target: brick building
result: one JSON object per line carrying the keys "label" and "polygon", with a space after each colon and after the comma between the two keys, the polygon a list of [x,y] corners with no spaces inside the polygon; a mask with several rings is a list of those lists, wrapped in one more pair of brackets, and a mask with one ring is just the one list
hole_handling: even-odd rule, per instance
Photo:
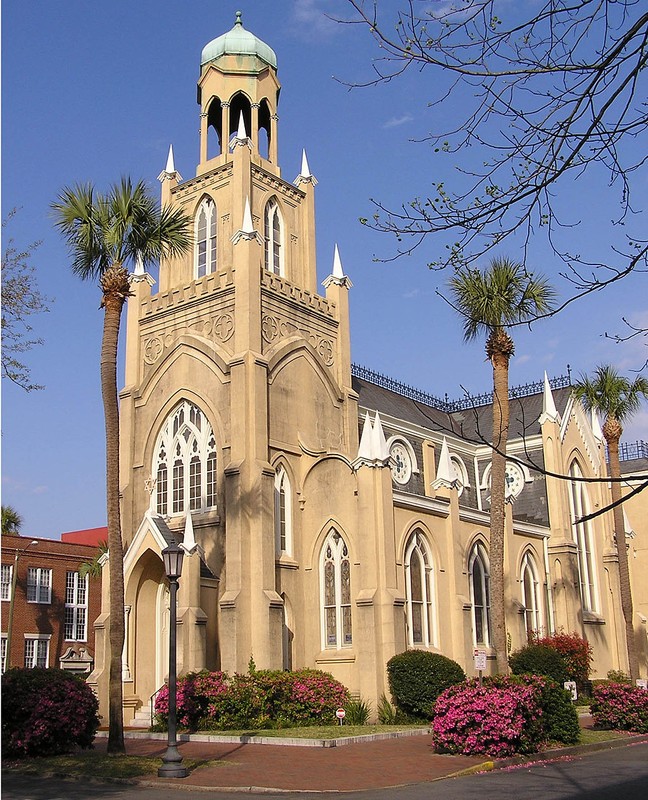
{"label": "brick building", "polygon": [[[91,560],[98,554],[96,546],[20,536],[4,536],[2,542],[0,595],[1,599],[1,638],[2,672],[7,666],[48,667],[62,667],[84,673],[91,669],[95,651],[93,623],[100,611],[101,579],[88,576],[81,578],[79,572],[80,565]],[[8,634],[11,638],[10,658],[7,664]],[[12,587],[16,592],[12,603]]]}

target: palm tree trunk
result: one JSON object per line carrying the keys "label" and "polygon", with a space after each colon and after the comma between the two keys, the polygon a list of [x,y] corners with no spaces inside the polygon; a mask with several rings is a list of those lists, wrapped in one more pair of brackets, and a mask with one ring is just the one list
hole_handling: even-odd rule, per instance
{"label": "palm tree trunk", "polygon": [[[628,562],[628,556],[625,538],[625,529],[622,505],[616,505],[613,510],[615,536],[618,558],[619,580],[622,610],[624,618],[628,664],[631,679],[633,683],[639,676],[639,668],[633,619],[633,605]],[[609,457],[610,477],[614,479],[620,478],[621,473],[619,457],[619,436],[610,436],[607,440]],[[618,502],[622,499],[621,484],[613,479],[611,483],[611,493],[613,502]]]}
{"label": "palm tree trunk", "polygon": [[117,348],[121,314],[125,298],[114,293],[104,293],[104,323],[101,356],[101,383],[105,420],[106,444],[106,468],[107,516],[110,580],[109,587],[110,617],[109,631],[110,651],[109,686],[109,733],[107,749],[109,753],[125,753],[123,721],[122,653],[124,644],[124,596],[123,551],[120,520],[119,483],[119,411],[117,389]]}
{"label": "palm tree trunk", "polygon": [[505,611],[504,566],[505,516],[505,488],[506,450],[509,426],[508,372],[509,357],[500,352],[493,352],[491,356],[493,371],[493,447],[491,472],[490,535],[490,568],[491,602],[492,645],[495,649],[497,661],[497,673],[507,675],[509,670],[508,661]]}

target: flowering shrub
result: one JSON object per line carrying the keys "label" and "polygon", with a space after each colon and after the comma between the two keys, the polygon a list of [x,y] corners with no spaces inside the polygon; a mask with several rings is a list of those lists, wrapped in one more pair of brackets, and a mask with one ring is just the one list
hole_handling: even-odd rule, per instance
{"label": "flowering shrub", "polygon": [[92,690],[83,680],[64,670],[36,668],[32,669],[12,668],[2,676],[2,747],[5,755],[21,757],[36,755],[51,755],[68,752],[77,747],[87,748],[91,746],[99,724],[97,713],[98,701]]}
{"label": "flowering shrub", "polygon": [[[335,709],[348,702],[348,690],[329,674],[316,670],[304,670],[291,672],[259,670],[248,674],[228,675],[222,672],[203,672],[190,674],[179,680],[177,686],[178,725],[192,729],[252,729],[335,723]],[[166,724],[168,713],[168,690],[165,686],[156,699],[155,712],[160,723]]]}
{"label": "flowering shrub", "polygon": [[589,680],[591,665],[593,658],[592,647],[588,641],[576,633],[567,634],[557,633],[552,636],[542,638],[536,637],[533,643],[554,649],[561,655],[565,663],[568,680],[573,680],[582,685]]}
{"label": "flowering shrub", "polygon": [[640,733],[648,733],[648,691],[627,684],[617,683],[609,683],[594,687],[590,708],[595,724],[605,728],[625,730]]}
{"label": "flowering shrub", "polygon": [[577,714],[569,702],[567,693],[554,682],[539,676],[523,675],[518,677],[499,676],[485,680],[481,689],[476,679],[471,679],[460,685],[451,687],[440,695],[434,706],[433,738],[436,749],[441,752],[498,757],[537,751],[548,738],[571,743],[579,739]]}

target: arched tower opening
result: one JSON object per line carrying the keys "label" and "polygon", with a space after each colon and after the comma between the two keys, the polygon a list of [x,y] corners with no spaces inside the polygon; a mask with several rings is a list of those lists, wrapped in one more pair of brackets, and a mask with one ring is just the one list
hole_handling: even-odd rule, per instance
{"label": "arched tower opening", "polygon": [[208,158],[213,158],[223,154],[223,112],[220,98],[214,97],[211,101],[208,109],[207,116],[208,144]]}
{"label": "arched tower opening", "polygon": [[237,134],[241,112],[242,113],[246,132],[248,136],[252,136],[252,112],[250,100],[245,94],[239,92],[231,98],[230,105],[230,115],[229,122],[228,143]]}

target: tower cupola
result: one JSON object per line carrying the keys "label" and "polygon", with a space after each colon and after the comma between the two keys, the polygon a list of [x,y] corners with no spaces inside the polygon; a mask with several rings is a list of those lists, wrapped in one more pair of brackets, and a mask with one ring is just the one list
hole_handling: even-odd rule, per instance
{"label": "tower cupola", "polygon": [[280,86],[277,76],[277,56],[267,44],[243,27],[241,12],[237,12],[235,24],[232,29],[209,42],[203,49],[201,56],[201,70],[198,85],[198,102],[201,107],[201,143],[198,175],[231,160],[231,151],[237,140],[237,131],[243,126],[248,135],[252,161],[278,175],[279,169],[277,162],[277,108]]}
{"label": "tower cupola", "polygon": [[243,27],[241,17],[243,12],[237,11],[235,24],[231,30],[208,43],[203,49],[201,59],[201,67],[210,62],[217,60],[223,55],[246,56],[255,56],[276,70],[277,66],[277,57],[273,50],[264,42]]}

